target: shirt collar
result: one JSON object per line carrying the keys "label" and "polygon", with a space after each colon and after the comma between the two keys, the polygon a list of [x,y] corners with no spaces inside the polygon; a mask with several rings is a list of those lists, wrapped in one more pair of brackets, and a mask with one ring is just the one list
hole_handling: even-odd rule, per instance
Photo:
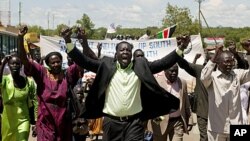
{"label": "shirt collar", "polygon": [[176,79],[172,84],[166,77],[165,80],[168,85],[171,85],[177,82],[178,79]]}
{"label": "shirt collar", "polygon": [[117,70],[126,70],[124,71],[131,69],[132,69],[133,63],[132,61],[125,69],[122,69],[120,64],[117,60],[116,66]]}
{"label": "shirt collar", "polygon": [[[224,74],[217,68],[215,72],[216,77],[223,76],[221,75],[228,76]],[[232,69],[230,72],[230,75],[235,75],[234,71]]]}

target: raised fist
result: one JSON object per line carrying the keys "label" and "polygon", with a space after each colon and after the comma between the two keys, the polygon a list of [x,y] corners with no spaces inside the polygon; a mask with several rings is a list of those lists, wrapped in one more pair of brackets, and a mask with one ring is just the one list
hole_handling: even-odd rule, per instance
{"label": "raised fist", "polygon": [[23,37],[28,31],[28,27],[26,25],[22,27],[19,29],[19,31],[18,35]]}
{"label": "raised fist", "polygon": [[62,29],[62,32],[61,30],[60,37],[61,35],[64,39],[66,43],[70,43],[71,41],[72,28],[71,28],[65,27],[67,28]]}

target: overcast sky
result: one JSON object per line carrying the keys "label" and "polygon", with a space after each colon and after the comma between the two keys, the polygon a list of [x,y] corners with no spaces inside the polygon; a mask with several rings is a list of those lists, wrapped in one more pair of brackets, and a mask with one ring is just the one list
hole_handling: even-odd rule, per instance
{"label": "overcast sky", "polygon": [[[168,2],[172,5],[176,5],[179,7],[185,7],[190,8],[191,14],[194,18],[198,18],[198,0],[11,0],[11,25],[17,25],[19,20],[18,7],[20,1],[22,4],[21,22],[30,25],[39,25],[45,28],[48,28],[48,12],[49,14],[50,28],[56,28],[56,25],[63,23],[72,26],[76,21],[82,17],[83,13],[87,14],[95,25],[95,28],[102,27],[108,27],[111,23],[115,23],[115,25],[120,25],[123,27],[135,27],[144,28],[148,26],[161,26],[161,21],[166,13],[165,10]],[[201,9],[210,27],[220,26],[241,27],[250,26],[250,0],[204,0],[201,5]],[[53,14],[54,16],[54,25],[53,22]]]}

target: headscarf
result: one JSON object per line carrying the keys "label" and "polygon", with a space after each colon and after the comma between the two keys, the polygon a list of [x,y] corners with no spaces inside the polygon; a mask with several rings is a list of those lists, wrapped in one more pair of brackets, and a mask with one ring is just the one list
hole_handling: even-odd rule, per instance
{"label": "headscarf", "polygon": [[45,62],[48,67],[49,65],[49,58],[54,55],[58,56],[62,61],[62,55],[58,52],[51,52],[45,56]]}

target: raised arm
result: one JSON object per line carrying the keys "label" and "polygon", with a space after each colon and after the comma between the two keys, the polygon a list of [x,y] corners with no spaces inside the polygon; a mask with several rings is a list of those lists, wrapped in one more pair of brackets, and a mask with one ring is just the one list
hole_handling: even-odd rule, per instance
{"label": "raised arm", "polygon": [[248,69],[249,67],[248,60],[247,62],[244,58],[240,57],[241,56],[237,53],[236,49],[236,45],[235,42],[231,41],[233,42],[230,42],[229,47],[228,45],[229,50],[234,56],[237,61],[237,68],[240,69]]}
{"label": "raised arm", "polygon": [[178,50],[175,50],[170,53],[164,57],[158,60],[156,60],[154,61],[149,63],[149,65],[150,69],[153,74],[160,72],[165,69],[172,67],[181,57],[180,54],[179,56],[177,52],[180,50],[176,49]]}
{"label": "raised arm", "polygon": [[193,64],[190,63],[183,58],[182,58],[180,59],[179,59],[177,63],[178,63],[179,67],[183,69],[189,74],[194,77],[197,77],[198,76],[196,70],[194,68]]}
{"label": "raised arm", "polygon": [[31,68],[29,61],[27,57],[27,55],[26,51],[24,47],[24,36],[28,31],[28,30],[27,26],[25,26],[19,30],[18,37],[19,51],[19,55],[23,65],[24,65],[25,68]]}
{"label": "raised arm", "polygon": [[97,72],[98,69],[100,65],[101,64],[99,60],[92,59],[87,56],[79,51],[71,42],[70,36],[71,34],[71,30],[67,29],[65,29],[61,34],[61,35],[64,39],[67,45],[67,53],[72,60],[79,66],[88,70],[95,72]]}
{"label": "raised arm", "polygon": [[[250,68],[246,69],[248,70],[236,69],[235,70],[235,71],[238,75],[240,78],[240,83],[242,84],[247,82],[250,81],[250,70],[249,70]],[[241,42],[242,47],[247,51],[247,55],[249,55],[250,53],[250,39],[247,40],[243,42]]]}
{"label": "raised arm", "polygon": [[195,56],[194,61],[193,59],[193,64],[196,64],[197,61],[201,56],[200,52],[199,54],[198,52]]}
{"label": "raised arm", "polygon": [[83,53],[84,54],[89,57],[93,59],[98,60],[98,56],[96,56],[96,55],[89,46],[88,43],[86,35],[84,29],[78,28],[77,29],[77,37],[80,42],[82,47]]}
{"label": "raised arm", "polygon": [[171,67],[183,56],[183,52],[187,47],[190,42],[190,36],[183,35],[185,36],[180,36],[175,39],[177,39],[177,43],[178,47],[176,50],[172,51],[172,52],[161,59],[154,61],[150,63],[149,64],[150,69],[153,74],[156,73],[157,73],[163,70]]}
{"label": "raised arm", "polygon": [[3,74],[4,68],[6,64],[10,58],[12,56],[5,56],[2,61],[2,64],[0,66],[0,85],[2,82]]}
{"label": "raised arm", "polygon": [[222,45],[218,45],[217,47],[216,45],[216,50],[214,55],[212,59],[209,61],[208,62],[202,70],[201,73],[201,78],[200,78],[206,88],[209,87],[212,82],[212,78],[211,75],[215,67],[217,62],[216,61],[217,58],[221,52],[223,47]]}

